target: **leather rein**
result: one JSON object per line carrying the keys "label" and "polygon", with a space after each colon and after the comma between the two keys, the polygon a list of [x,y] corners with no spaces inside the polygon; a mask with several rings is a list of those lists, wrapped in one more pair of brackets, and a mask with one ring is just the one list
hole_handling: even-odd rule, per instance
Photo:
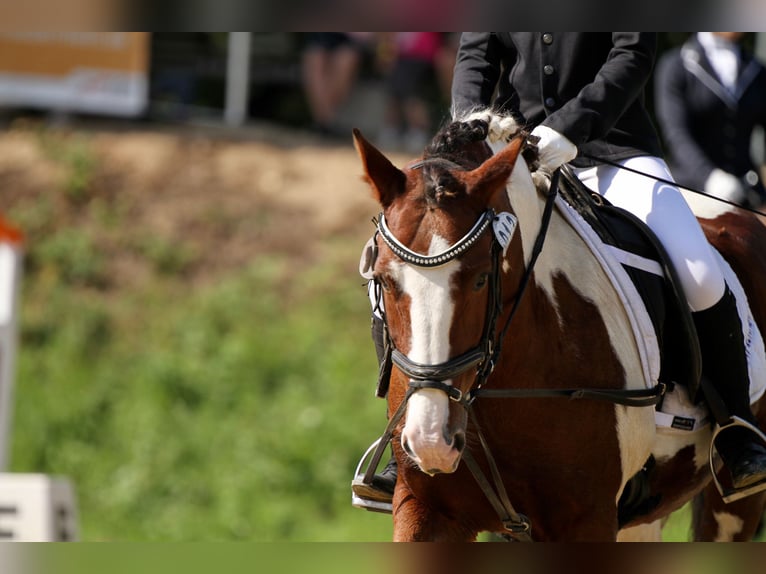
{"label": "leather rein", "polygon": [[[397,410],[393,413],[373,455],[364,478],[364,482],[370,482],[398,423],[404,414],[409,398],[420,389],[436,389],[445,392],[450,399],[465,408],[478,436],[492,478],[490,482],[467,448],[461,456],[500,519],[506,532],[504,536],[517,541],[531,541],[531,523],[528,518],[514,509],[503,483],[501,475],[482,432],[472,406],[477,398],[562,398],[602,400],[629,406],[643,407],[657,405],[665,394],[666,384],[660,383],[652,389],[628,390],[608,389],[483,389],[495,367],[502,348],[502,343],[529,283],[537,260],[544,244],[557,193],[560,172],[556,170],[552,177],[539,229],[529,262],[522,277],[508,317],[501,330],[497,331],[497,324],[502,312],[501,266],[504,250],[496,230],[493,236],[491,250],[492,266],[484,327],[481,340],[476,346],[457,356],[439,364],[422,364],[411,360],[396,348],[389,334],[384,308],[378,304],[378,310],[383,318],[386,349],[386,362],[395,364],[410,380],[408,389]],[[490,207],[479,218],[471,230],[455,244],[440,254],[425,256],[409,249],[398,241],[389,230],[382,213],[377,219],[377,233],[400,260],[419,267],[435,267],[453,260],[472,247],[483,233],[501,217],[514,217],[507,214],[497,214]],[[469,370],[476,369],[475,382],[469,391],[465,393],[445,382]],[[418,168],[433,160],[423,160],[409,167]],[[380,298],[380,290],[376,285],[376,292]]]}

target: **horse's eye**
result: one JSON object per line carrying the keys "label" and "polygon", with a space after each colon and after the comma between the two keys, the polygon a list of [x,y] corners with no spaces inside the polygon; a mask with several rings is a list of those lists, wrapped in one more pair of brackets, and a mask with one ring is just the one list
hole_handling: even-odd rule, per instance
{"label": "horse's eye", "polygon": [[489,276],[489,273],[481,273],[478,277],[476,281],[474,286],[474,290],[478,291],[480,290],[487,284]]}
{"label": "horse's eye", "polygon": [[382,275],[376,275],[375,279],[385,291],[390,291],[391,289],[391,285],[390,281],[384,276]]}

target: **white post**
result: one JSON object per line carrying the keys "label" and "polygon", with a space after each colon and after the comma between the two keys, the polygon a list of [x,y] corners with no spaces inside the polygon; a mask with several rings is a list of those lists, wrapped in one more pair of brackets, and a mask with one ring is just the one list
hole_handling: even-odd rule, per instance
{"label": "white post", "polygon": [[0,472],[5,471],[8,465],[8,448],[10,438],[17,338],[18,295],[21,275],[21,237],[19,233],[3,224],[0,219]]}
{"label": "white post", "polygon": [[0,217],[0,541],[43,542],[78,541],[79,533],[77,508],[74,488],[67,478],[38,474],[7,473],[13,405],[13,389],[14,385],[19,297],[22,271],[22,234],[10,227]]}
{"label": "white post", "polygon": [[249,91],[249,76],[251,37],[251,32],[230,32],[228,42],[228,52],[226,82],[226,98],[224,116],[225,121],[230,125],[237,126],[241,125],[246,121]]}

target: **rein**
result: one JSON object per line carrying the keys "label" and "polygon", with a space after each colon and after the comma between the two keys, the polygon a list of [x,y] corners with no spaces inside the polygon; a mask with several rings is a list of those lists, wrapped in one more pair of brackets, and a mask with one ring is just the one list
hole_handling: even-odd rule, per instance
{"label": "rein", "polygon": [[643,176],[668,185],[686,190],[701,196],[727,204],[737,208],[741,209],[766,217],[766,213],[762,211],[743,205],[737,203],[687,186],[683,186],[671,180],[657,176],[632,168],[625,166],[613,161],[604,158],[582,153],[582,157],[589,159],[639,175]]}
{"label": "rein", "polygon": [[[458,403],[466,409],[482,447],[492,480],[487,478],[467,447],[463,452],[462,457],[477,483],[494,509],[510,538],[519,541],[531,541],[531,523],[528,518],[515,510],[508,495],[489,445],[485,439],[472,406],[475,398],[555,398],[603,400],[628,406],[644,407],[658,404],[665,393],[665,384],[661,383],[652,389],[640,390],[574,389],[483,389],[499,359],[503,342],[529,283],[537,260],[543,248],[558,191],[559,169],[552,176],[539,229],[529,261],[522,277],[508,317],[498,336],[497,323],[502,313],[501,278],[501,262],[504,250],[496,233],[492,241],[492,270],[485,323],[481,341],[473,348],[458,356],[438,364],[422,364],[411,360],[396,348],[388,333],[386,317],[383,308],[378,304],[384,322],[387,354],[385,361],[394,363],[410,380],[408,390],[398,408],[391,416],[388,424],[372,456],[363,480],[369,484],[398,423],[404,414],[409,398],[420,389],[436,389],[445,392],[449,399]],[[390,231],[382,213],[377,222],[377,232],[392,251],[402,260],[416,266],[433,267],[445,264],[472,247],[493,221],[501,217],[490,208],[482,214],[469,232],[455,244],[443,252],[432,256],[425,256],[412,251],[396,239]],[[476,380],[467,394],[444,382],[472,368],[476,368]],[[424,160],[409,167],[418,168],[434,160]]]}

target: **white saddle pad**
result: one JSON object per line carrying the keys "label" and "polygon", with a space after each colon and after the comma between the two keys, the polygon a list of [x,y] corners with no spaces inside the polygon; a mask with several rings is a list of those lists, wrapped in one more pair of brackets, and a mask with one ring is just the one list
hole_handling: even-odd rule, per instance
{"label": "white saddle pad", "polygon": [[[591,248],[621,299],[629,317],[641,360],[646,388],[653,388],[657,383],[660,370],[660,356],[658,340],[645,305],[628,275],[622,267],[623,263],[650,272],[661,274],[661,268],[657,263],[603,243],[594,230],[572,207],[559,197],[555,202],[559,212]],[[716,252],[727,282],[736,299],[746,345],[750,377],[750,396],[751,404],[760,398],[766,390],[766,355],[763,338],[754,320],[742,285],[727,262]],[[655,417],[658,427],[677,429],[683,431],[693,431],[705,426],[711,422],[707,408],[692,403],[685,388],[677,386],[667,394],[660,410],[656,410]]]}

